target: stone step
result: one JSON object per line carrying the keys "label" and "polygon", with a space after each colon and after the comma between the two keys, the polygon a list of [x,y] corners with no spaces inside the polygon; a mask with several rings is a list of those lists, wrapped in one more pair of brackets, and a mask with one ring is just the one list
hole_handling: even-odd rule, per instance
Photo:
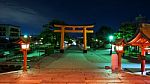
{"label": "stone step", "polygon": [[20,80],[18,81],[17,82],[17,83],[22,84],[39,84],[43,81],[41,80]]}

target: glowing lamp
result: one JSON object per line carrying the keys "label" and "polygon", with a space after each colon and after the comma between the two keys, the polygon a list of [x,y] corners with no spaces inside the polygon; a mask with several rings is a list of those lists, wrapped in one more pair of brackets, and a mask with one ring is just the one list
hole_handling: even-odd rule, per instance
{"label": "glowing lamp", "polygon": [[116,51],[119,52],[123,52],[123,46],[121,45],[116,45]]}
{"label": "glowing lamp", "polygon": [[24,50],[29,50],[29,43],[22,43],[21,45],[21,49]]}

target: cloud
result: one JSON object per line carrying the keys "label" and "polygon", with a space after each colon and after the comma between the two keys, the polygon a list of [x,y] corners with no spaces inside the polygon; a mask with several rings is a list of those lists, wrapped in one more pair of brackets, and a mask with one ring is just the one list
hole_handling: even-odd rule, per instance
{"label": "cloud", "polygon": [[39,13],[32,9],[27,7],[23,7],[14,2],[9,1],[11,2],[9,2],[7,0],[7,2],[3,0],[0,1],[0,12],[1,10],[0,15],[0,22],[4,22],[2,23],[8,22],[12,22],[20,24],[25,24],[31,26],[35,26],[39,25],[38,26],[43,24],[47,22],[46,16],[45,18],[44,16],[39,14]]}

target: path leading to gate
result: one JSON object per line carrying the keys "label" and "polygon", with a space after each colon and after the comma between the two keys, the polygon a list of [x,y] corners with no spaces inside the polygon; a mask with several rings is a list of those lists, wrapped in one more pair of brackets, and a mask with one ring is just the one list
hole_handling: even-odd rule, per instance
{"label": "path leading to gate", "polygon": [[[56,60],[55,61],[51,63],[45,62],[40,64],[40,66],[44,68],[48,68],[51,69],[49,68],[54,69],[95,69],[99,68],[97,66],[86,59],[85,54],[84,55],[80,49],[77,49],[77,47],[72,47],[66,51],[65,52],[64,54],[57,54],[60,55],[61,58]],[[48,61],[49,59],[44,60],[46,59],[43,60]]]}
{"label": "path leading to gate", "polygon": [[[88,54],[83,54],[81,50],[80,50],[75,47],[73,47],[69,49],[63,54],[60,54],[60,53],[47,56],[40,60],[35,66],[30,69],[25,73],[24,73],[21,71],[22,70],[13,72],[5,73],[0,74],[1,79],[0,80],[0,84],[150,84],[150,77],[146,76],[142,76],[133,74],[131,74],[124,72],[116,73],[112,73],[110,69],[106,70],[107,69],[100,69],[98,65],[96,64],[99,63],[101,61],[103,61],[103,59],[102,59],[96,55],[95,56],[92,52],[86,53]],[[136,78],[136,82],[135,80]]]}

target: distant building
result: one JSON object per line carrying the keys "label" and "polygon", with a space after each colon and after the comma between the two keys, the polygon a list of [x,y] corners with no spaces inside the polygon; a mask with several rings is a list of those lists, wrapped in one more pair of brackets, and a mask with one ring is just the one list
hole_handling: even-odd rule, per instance
{"label": "distant building", "polygon": [[2,38],[8,40],[14,40],[19,38],[21,33],[20,28],[21,27],[9,24],[0,24],[0,38]]}

